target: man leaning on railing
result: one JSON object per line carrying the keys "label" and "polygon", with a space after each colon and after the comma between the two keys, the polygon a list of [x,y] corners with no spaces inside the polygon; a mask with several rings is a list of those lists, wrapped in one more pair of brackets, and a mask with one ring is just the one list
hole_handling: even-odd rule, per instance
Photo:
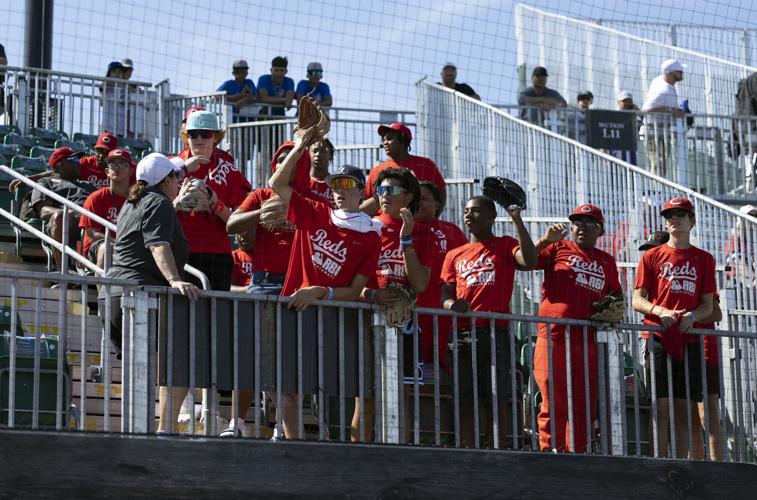
{"label": "man leaning on railing", "polygon": [[532,86],[525,89],[518,97],[518,104],[521,109],[520,114],[520,118],[536,124],[542,124],[544,120],[545,112],[557,108],[563,108],[567,106],[565,99],[556,91],[546,87],[548,75],[546,68],[537,65],[532,72]]}

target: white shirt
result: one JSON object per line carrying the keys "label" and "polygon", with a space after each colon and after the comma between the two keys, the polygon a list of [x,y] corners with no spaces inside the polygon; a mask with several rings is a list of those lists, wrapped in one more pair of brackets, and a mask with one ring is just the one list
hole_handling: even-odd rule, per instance
{"label": "white shirt", "polygon": [[[664,75],[660,75],[651,82],[641,109],[644,113],[652,109],[660,107],[673,108],[678,108],[678,100],[677,93],[675,86],[665,81]],[[670,124],[671,120],[670,116],[658,116],[654,117],[646,117],[647,124],[657,123],[659,125]]]}

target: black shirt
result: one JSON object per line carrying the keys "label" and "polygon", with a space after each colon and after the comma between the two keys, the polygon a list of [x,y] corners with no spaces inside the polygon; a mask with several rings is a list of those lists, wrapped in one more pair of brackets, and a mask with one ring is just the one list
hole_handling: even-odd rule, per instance
{"label": "black shirt", "polygon": [[[96,190],[95,186],[89,182],[77,180],[72,181],[66,180],[55,174],[51,176],[43,178],[38,181],[39,185],[52,191],[56,194],[63,197],[81,207],[89,195]],[[50,200],[55,208],[61,208],[61,204],[38,190],[34,190],[31,196],[31,202],[33,207],[38,211],[38,203]]]}
{"label": "black shirt", "polygon": [[112,265],[106,275],[111,278],[133,279],[138,280],[140,285],[167,286],[167,282],[156,263],[148,246],[163,242],[167,243],[171,248],[178,271],[183,277],[183,269],[189,255],[189,243],[185,236],[171,201],[157,188],[148,188],[143,198],[135,204],[125,202],[118,218]]}
{"label": "black shirt", "polygon": [[[463,94],[477,99],[479,98],[476,93],[472,87],[464,83],[455,83],[455,87],[454,90]],[[439,85],[444,85],[440,82],[438,82]]]}

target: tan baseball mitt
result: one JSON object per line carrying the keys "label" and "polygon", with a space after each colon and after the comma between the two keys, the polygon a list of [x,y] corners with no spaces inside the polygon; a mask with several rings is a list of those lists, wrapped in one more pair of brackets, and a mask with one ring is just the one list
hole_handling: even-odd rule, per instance
{"label": "tan baseball mitt", "polygon": [[185,180],[174,202],[174,206],[177,211],[196,212],[210,212],[217,201],[217,196],[202,180],[194,178]]}
{"label": "tan baseball mitt", "polygon": [[282,229],[289,230],[295,230],[294,224],[287,220],[288,208],[288,204],[283,201],[279,196],[274,195],[264,202],[261,207],[260,224],[267,229],[272,230]]}
{"label": "tan baseball mitt", "polygon": [[387,326],[394,327],[403,328],[407,323],[412,318],[416,303],[416,292],[414,288],[392,282],[387,285],[387,288],[392,288],[398,290],[402,296],[401,300],[391,306],[387,306],[386,317]]}
{"label": "tan baseball mitt", "polygon": [[591,319],[595,321],[607,323],[616,323],[622,321],[625,313],[625,303],[623,298],[609,295],[599,301],[593,302],[592,307],[595,312],[592,314]]}
{"label": "tan baseball mitt", "polygon": [[317,128],[316,136],[321,138],[328,134],[330,127],[330,120],[328,116],[312,98],[305,96],[300,100],[298,111],[298,123],[296,129],[302,131],[315,127]]}

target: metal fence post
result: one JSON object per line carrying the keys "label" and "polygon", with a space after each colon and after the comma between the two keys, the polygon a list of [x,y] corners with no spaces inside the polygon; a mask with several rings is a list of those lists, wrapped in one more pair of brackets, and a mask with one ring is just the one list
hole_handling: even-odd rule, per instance
{"label": "metal fence post", "polygon": [[375,335],[381,339],[378,344],[380,351],[380,366],[376,367],[381,376],[377,376],[380,382],[380,405],[376,412],[381,413],[381,429],[377,429],[377,433],[382,435],[382,442],[398,444],[400,440],[399,392],[400,376],[399,370],[400,362],[398,354],[397,336],[402,334],[395,328],[386,326],[384,310],[374,312],[373,323]]}
{"label": "metal fence post", "polygon": [[620,383],[623,367],[619,361],[623,346],[622,334],[613,329],[597,330],[597,344],[606,344],[607,370],[605,384],[607,391],[607,414],[610,419],[606,427],[610,440],[611,455],[620,456],[625,455],[625,448],[623,426],[624,400],[624,389]]}
{"label": "metal fence post", "polygon": [[127,429],[129,433],[147,434],[154,430],[155,395],[155,382],[151,365],[150,355],[152,351],[150,330],[149,309],[157,309],[157,299],[150,296],[149,292],[138,290],[132,292],[132,296],[123,296],[122,305],[130,309],[133,316],[133,327],[130,333],[129,349],[123,353],[123,363],[129,367],[127,386],[123,389],[128,392],[128,400],[129,408]]}
{"label": "metal fence post", "polygon": [[686,135],[687,131],[685,121],[686,120],[682,119],[675,119],[675,153],[670,152],[676,156],[677,172],[677,182],[682,185],[686,186],[689,185],[687,181],[687,152]]}

